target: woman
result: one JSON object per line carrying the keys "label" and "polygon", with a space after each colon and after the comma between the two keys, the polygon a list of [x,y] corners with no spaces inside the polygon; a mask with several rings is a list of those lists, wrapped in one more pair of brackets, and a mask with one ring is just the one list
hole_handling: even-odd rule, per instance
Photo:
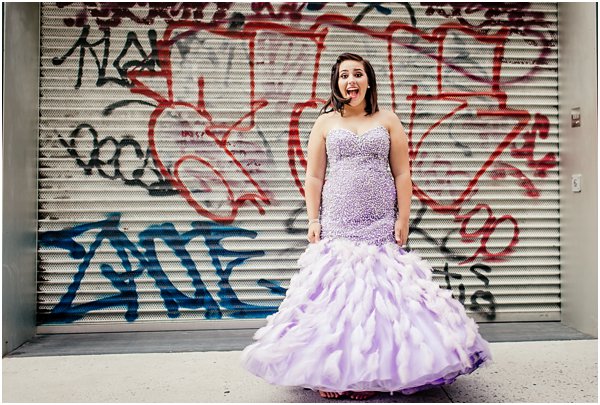
{"label": "woman", "polygon": [[267,318],[267,325],[255,333],[256,342],[242,352],[242,363],[248,370],[274,384],[306,387],[319,391],[322,397],[337,398],[345,394],[354,399],[367,399],[378,391],[412,393],[437,385],[451,383],[458,375],[470,373],[491,357],[488,343],[479,335],[476,323],[468,317],[462,305],[451,297],[451,291],[440,288],[431,278],[431,267],[417,255],[404,249],[408,237],[411,191],[407,138],[396,113],[378,109],[376,78],[371,64],[358,55],[346,53],[339,56],[332,69],[330,98],[315,123],[309,138],[305,193],[309,221],[307,238],[310,244],[299,260],[301,271],[293,276],[285,298],[277,313]]}

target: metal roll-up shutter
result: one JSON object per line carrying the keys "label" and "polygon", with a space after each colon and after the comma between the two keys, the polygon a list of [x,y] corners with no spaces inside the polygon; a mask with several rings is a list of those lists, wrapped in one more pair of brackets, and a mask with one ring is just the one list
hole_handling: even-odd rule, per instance
{"label": "metal roll-up shutter", "polygon": [[182,327],[236,327],[259,321],[278,308],[306,244],[306,214],[302,192],[307,138],[322,103],[328,96],[330,67],[341,52],[357,52],[372,62],[377,74],[380,108],[395,109],[409,137],[414,188],[409,245],[433,266],[435,279],[454,294],[477,321],[560,320],[560,285],[557,4],[551,3],[494,3],[473,5],[432,3],[175,3],[171,5],[126,3],[46,3],[42,4],[40,104],[38,320],[42,331],[166,329]]}

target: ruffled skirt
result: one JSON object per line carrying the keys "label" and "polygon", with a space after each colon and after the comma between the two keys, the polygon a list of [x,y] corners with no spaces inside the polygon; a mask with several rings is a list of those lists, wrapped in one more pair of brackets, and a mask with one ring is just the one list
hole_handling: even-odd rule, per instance
{"label": "ruffled skirt", "polygon": [[470,373],[492,357],[488,343],[479,335],[477,324],[467,316],[464,307],[452,297],[450,290],[440,288],[432,279],[431,265],[414,253],[405,251],[391,243],[378,246],[341,239],[325,239],[309,246],[299,259],[300,271],[293,276],[285,298],[276,313],[267,317],[267,324],[253,335],[256,342],[245,348],[242,354],[242,364],[247,370],[273,384],[288,386],[297,386],[326,391],[376,391],[412,393],[438,385],[452,383],[458,375]]}

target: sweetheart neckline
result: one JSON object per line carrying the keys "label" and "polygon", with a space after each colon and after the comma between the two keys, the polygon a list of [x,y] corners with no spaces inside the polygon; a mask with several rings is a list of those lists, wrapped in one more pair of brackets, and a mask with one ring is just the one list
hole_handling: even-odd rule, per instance
{"label": "sweetheart neckline", "polygon": [[376,126],[372,128],[371,128],[359,135],[353,131],[346,128],[333,128],[329,130],[329,134],[333,131],[338,130],[346,131],[352,134],[356,137],[358,138],[362,138],[364,136],[368,133],[376,129],[381,128],[385,129],[388,133],[389,135],[389,132],[386,127],[380,124]]}

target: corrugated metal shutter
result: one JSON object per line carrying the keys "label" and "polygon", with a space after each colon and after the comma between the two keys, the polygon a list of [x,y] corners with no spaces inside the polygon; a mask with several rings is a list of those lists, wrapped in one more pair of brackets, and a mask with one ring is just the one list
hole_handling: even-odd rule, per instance
{"label": "corrugated metal shutter", "polygon": [[414,185],[410,246],[433,265],[439,285],[449,287],[479,321],[560,320],[560,291],[557,81],[558,53],[556,4],[526,3],[475,5],[432,3],[293,3],[179,3],[139,6],[132,3],[47,3],[42,6],[41,46],[39,192],[39,322],[41,331],[76,330],[92,325],[103,329],[156,328],[240,326],[248,319],[262,319],[277,308],[305,247],[306,216],[301,189],[304,180],[303,151],[322,99],[327,99],[330,67],[340,52],[357,52],[370,60],[377,71],[380,105],[397,111],[410,137]]}

